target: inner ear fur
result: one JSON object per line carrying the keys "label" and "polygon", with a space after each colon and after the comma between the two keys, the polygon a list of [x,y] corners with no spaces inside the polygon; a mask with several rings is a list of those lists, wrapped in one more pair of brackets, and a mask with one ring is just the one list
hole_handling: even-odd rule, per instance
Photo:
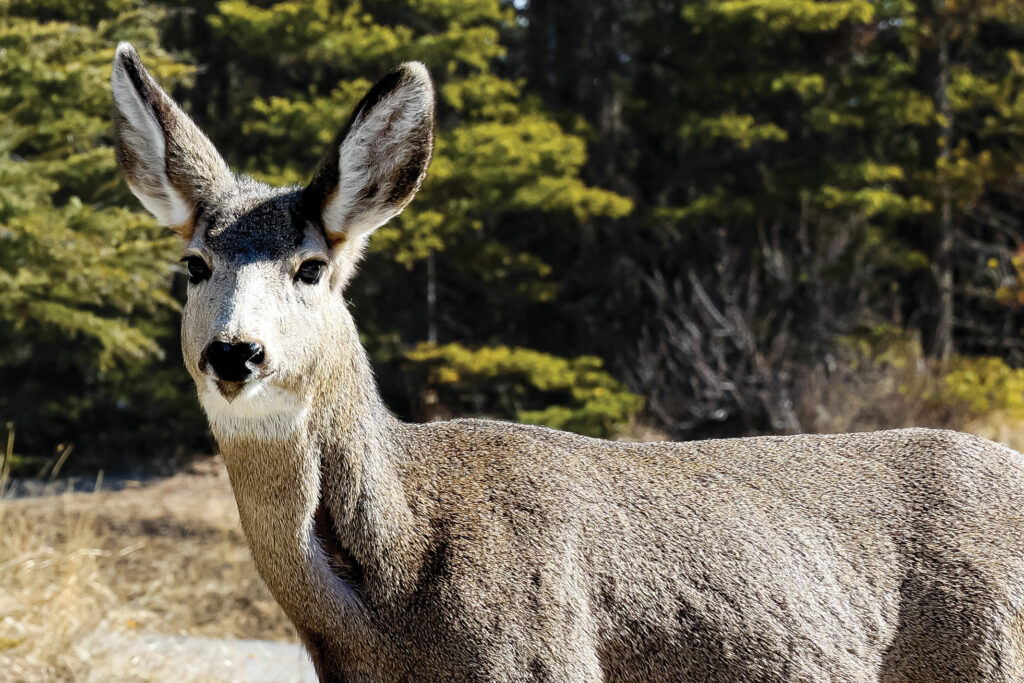
{"label": "inner ear fur", "polygon": [[305,190],[303,200],[309,214],[322,228],[329,242],[336,247],[346,242],[346,249],[360,250],[359,245],[367,235],[399,214],[412,199],[424,179],[432,155],[434,112],[434,91],[427,68],[417,61],[401,65],[381,79],[358,104],[348,122],[323,156],[312,180]]}

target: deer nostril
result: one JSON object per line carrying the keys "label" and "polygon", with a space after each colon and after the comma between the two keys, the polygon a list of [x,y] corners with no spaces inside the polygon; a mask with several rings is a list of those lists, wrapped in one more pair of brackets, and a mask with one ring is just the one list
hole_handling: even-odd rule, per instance
{"label": "deer nostril", "polygon": [[248,344],[251,354],[249,360],[252,364],[257,365],[262,364],[265,358],[265,354],[262,345],[255,343]]}
{"label": "deer nostril", "polygon": [[206,354],[207,359],[219,378],[224,381],[239,382],[245,381],[252,373],[251,365],[261,365],[265,359],[265,353],[261,344],[250,342],[230,343],[215,341],[208,346]]}

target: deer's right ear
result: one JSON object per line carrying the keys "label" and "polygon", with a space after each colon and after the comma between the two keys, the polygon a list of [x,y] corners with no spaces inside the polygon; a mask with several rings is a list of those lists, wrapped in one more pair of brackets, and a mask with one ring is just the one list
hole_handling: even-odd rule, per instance
{"label": "deer's right ear", "polygon": [[233,180],[230,170],[211,142],[163,90],[147,72],[133,47],[126,42],[118,46],[113,65],[112,82],[117,157],[128,186],[133,193],[161,224],[169,227],[186,239],[192,235],[196,210],[203,198],[217,192]]}
{"label": "deer's right ear", "polygon": [[374,86],[357,106],[345,128],[323,157],[311,183],[304,192],[304,202],[313,216],[318,219],[329,241],[334,244],[345,242],[349,245],[359,245],[362,238],[399,214],[414,196],[425,176],[432,155],[434,111],[434,91],[427,68],[417,61],[400,65]]}

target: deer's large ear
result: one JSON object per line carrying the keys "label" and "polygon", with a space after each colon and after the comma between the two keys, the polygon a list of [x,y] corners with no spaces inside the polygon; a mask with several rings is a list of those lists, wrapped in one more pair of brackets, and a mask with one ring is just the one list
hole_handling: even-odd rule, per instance
{"label": "deer's large ear", "polygon": [[323,157],[313,179],[304,192],[304,203],[320,222],[329,241],[335,244],[342,242],[355,243],[400,213],[411,200],[425,177],[432,153],[434,109],[434,91],[428,71],[422,63],[410,62],[401,65],[376,84],[356,107],[347,125]]}
{"label": "deer's large ear", "polygon": [[226,164],[211,142],[149,75],[133,47],[126,42],[118,46],[113,65],[112,82],[117,157],[130,190],[162,225],[169,226],[186,239],[192,234],[196,209],[204,197],[217,192],[231,182],[232,176]]}

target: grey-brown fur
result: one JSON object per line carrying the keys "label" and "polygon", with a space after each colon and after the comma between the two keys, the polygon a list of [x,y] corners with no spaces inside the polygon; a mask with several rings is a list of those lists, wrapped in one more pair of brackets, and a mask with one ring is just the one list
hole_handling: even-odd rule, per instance
{"label": "grey-brown fur", "polygon": [[[210,279],[191,286],[183,317],[183,350],[229,471],[244,529],[260,574],[304,638],[322,680],[1010,681],[1024,679],[1024,463],[1020,454],[977,437],[930,430],[652,444],[613,443],[531,426],[482,420],[403,425],[383,406],[342,292],[359,252],[345,238],[352,226],[317,223],[332,181],[322,168],[310,190],[275,190],[246,179],[188,181],[207,191],[194,197],[196,219],[185,250],[211,265]],[[408,201],[426,167],[430,141],[411,125],[404,142],[415,147],[402,168],[376,167],[375,175],[410,195],[360,191],[348,216],[390,217]],[[212,378],[203,356],[210,341],[260,341],[267,353],[250,382],[229,402]],[[293,279],[300,262],[314,254],[329,262],[322,282],[311,286]],[[433,111],[425,91],[394,99],[413,122]],[[138,149],[118,152],[130,182]],[[422,72],[408,71],[410,87],[424,89]],[[176,110],[179,128],[193,125]]]}

